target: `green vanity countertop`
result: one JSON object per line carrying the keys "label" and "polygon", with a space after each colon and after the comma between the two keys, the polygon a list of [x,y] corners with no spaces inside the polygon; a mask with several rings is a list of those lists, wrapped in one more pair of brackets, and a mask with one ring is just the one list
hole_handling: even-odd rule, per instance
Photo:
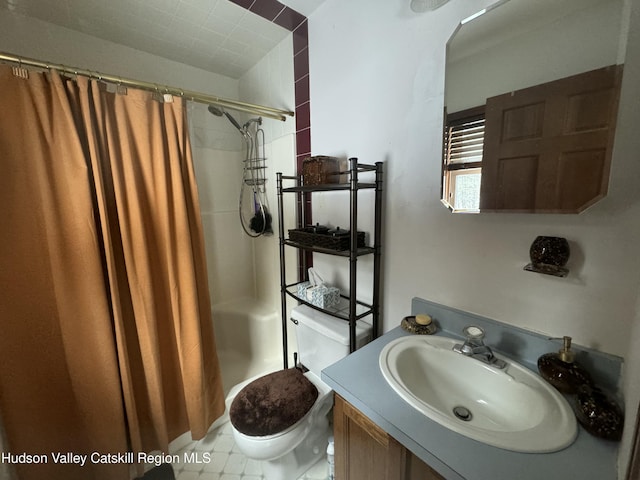
{"label": "green vanity countertop", "polygon": [[333,388],[335,392],[361,411],[403,445],[448,480],[564,480],[568,478],[586,480],[617,480],[617,443],[599,439],[589,434],[580,425],[576,441],[570,446],[555,453],[524,453],[514,452],[487,445],[451,431],[420,413],[400,398],[383,377],[379,367],[379,355],[384,346],[391,341],[411,334],[398,327],[322,371],[322,380]]}

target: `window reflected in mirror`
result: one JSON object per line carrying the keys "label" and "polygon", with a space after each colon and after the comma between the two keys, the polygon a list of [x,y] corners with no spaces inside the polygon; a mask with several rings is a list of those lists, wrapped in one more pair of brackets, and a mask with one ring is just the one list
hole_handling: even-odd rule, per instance
{"label": "window reflected in mirror", "polygon": [[445,128],[443,175],[443,202],[453,211],[458,212],[477,213],[480,208],[480,192],[482,161],[484,142],[485,114],[483,106],[451,114],[447,116]]}

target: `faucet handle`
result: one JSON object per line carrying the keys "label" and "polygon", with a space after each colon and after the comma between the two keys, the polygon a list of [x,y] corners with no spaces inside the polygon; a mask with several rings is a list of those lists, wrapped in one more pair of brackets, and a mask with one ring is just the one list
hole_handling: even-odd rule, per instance
{"label": "faucet handle", "polygon": [[462,330],[468,341],[477,341],[481,342],[485,335],[485,333],[483,329],[477,326],[472,325],[468,325]]}

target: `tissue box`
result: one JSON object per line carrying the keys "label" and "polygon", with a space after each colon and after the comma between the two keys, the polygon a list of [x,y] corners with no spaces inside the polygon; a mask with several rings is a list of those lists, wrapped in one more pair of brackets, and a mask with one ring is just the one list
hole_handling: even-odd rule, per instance
{"label": "tissue box", "polygon": [[302,299],[306,300],[307,296],[306,295],[306,291],[310,286],[311,288],[311,284],[308,280],[298,284],[297,287],[297,296]]}
{"label": "tissue box", "polygon": [[320,308],[328,308],[337,305],[340,300],[340,292],[338,288],[333,287],[329,287],[325,285],[319,285],[313,286],[310,282],[306,281],[297,285],[297,296],[302,299]]}

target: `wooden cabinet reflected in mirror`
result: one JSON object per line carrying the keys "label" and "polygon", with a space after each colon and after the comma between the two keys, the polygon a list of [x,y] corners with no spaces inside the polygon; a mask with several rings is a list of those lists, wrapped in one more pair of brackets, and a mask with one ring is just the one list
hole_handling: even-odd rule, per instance
{"label": "wooden cabinet reflected in mirror", "polygon": [[[454,212],[476,212],[483,211],[542,213],[579,213],[605,196],[607,192],[622,70],[622,0],[563,0],[528,2],[524,0],[510,0],[499,4],[480,17],[462,23],[448,44],[446,78],[442,202]],[[593,35],[595,27],[600,27],[599,35]]]}
{"label": "wooden cabinet reflected in mirror", "polygon": [[549,213],[579,213],[606,195],[607,191],[619,92],[621,67],[612,66],[521,90],[513,93],[489,98],[486,106],[484,148],[480,197],[480,210]]}

